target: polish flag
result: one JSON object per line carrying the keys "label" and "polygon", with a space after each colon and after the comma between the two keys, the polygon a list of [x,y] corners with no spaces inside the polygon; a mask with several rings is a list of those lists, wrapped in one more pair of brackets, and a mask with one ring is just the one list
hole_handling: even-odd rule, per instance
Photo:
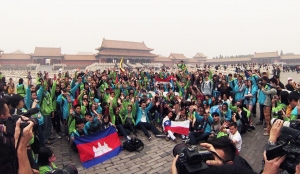
{"label": "polish flag", "polygon": [[169,130],[175,133],[177,133],[181,135],[187,135],[189,134],[189,130],[190,122],[189,120],[183,121],[173,121],[167,120],[164,123],[164,127],[166,132],[167,131]]}

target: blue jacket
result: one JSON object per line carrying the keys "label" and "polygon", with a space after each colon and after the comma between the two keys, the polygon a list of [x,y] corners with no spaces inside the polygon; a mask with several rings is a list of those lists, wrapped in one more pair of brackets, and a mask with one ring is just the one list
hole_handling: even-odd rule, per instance
{"label": "blue jacket", "polygon": [[[252,103],[255,104],[256,103],[257,87],[256,85],[252,85],[252,86],[251,90],[252,88],[251,93],[253,97],[252,98]],[[248,95],[249,88],[246,88],[245,91],[244,96],[247,95]]]}
{"label": "blue jacket", "polygon": [[255,74],[254,74],[247,79],[250,80],[251,80],[253,85],[257,86],[257,82],[258,76]]}
{"label": "blue jacket", "polygon": [[57,98],[57,102],[60,106],[61,111],[62,115],[63,120],[64,119],[67,119],[69,115],[69,106],[67,98],[65,98],[61,93]]}
{"label": "blue jacket", "polygon": [[239,101],[239,100],[243,99],[244,95],[244,91],[246,86],[245,86],[243,83],[240,87],[237,83],[236,86],[235,85],[233,92],[234,90],[235,96],[235,101]]}
{"label": "blue jacket", "polygon": [[[136,125],[141,121],[142,115],[142,110],[140,106],[139,108],[138,102],[137,100],[135,104],[136,106],[136,117],[137,115],[136,122],[135,121]],[[149,122],[148,113],[148,111],[152,108],[153,104],[152,102],[145,108],[144,112],[145,112],[147,122]]]}
{"label": "blue jacket", "polygon": [[[266,97],[266,96],[262,91],[260,88],[258,95],[258,103],[262,105],[264,104]],[[267,85],[266,84],[265,89],[269,89],[271,88]]]}
{"label": "blue jacket", "polygon": [[[204,124],[206,124],[206,126],[204,132],[206,133],[210,133],[211,131],[211,124],[213,124],[213,117],[210,115],[209,115],[207,120],[204,120]],[[197,121],[202,122],[204,118],[204,117],[200,115],[199,115],[196,111],[195,116],[197,120]]]}

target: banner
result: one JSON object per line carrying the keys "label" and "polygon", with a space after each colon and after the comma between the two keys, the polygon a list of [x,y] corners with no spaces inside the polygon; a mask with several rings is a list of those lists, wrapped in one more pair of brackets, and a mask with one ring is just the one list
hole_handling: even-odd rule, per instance
{"label": "banner", "polygon": [[125,68],[124,70],[122,65],[123,63],[123,58],[124,60],[123,56],[120,62],[119,67],[121,72],[125,72]]}
{"label": "banner", "polygon": [[177,133],[183,135],[187,135],[189,134],[189,130],[190,122],[189,120],[183,121],[173,121],[167,120],[164,123],[164,127],[166,132],[167,131],[169,130],[175,133]]}
{"label": "banner", "polygon": [[155,78],[155,81],[159,83],[169,83],[171,80],[176,81],[176,77],[170,76],[166,77],[168,78]]}
{"label": "banner", "polygon": [[79,153],[80,159],[82,163],[82,165],[86,168],[88,168],[103,162],[113,157],[118,155],[121,151],[121,143],[117,133],[115,127],[111,126],[110,127],[97,133],[90,135],[78,137],[75,138],[75,143]]}

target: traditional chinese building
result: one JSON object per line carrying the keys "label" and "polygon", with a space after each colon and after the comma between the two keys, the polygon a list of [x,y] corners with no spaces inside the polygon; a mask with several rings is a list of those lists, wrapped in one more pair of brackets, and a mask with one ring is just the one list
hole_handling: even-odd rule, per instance
{"label": "traditional chinese building", "polygon": [[103,39],[102,43],[100,47],[95,49],[99,52],[96,55],[96,57],[99,61],[99,63],[103,62],[110,63],[116,63],[120,62],[121,59],[124,58],[124,63],[129,63],[133,64],[138,63],[150,63],[154,61],[154,57],[158,56],[150,52],[154,50],[153,49],[146,46],[144,42],[133,42],[125,41],[109,40]]}
{"label": "traditional chinese building", "polygon": [[202,53],[198,53],[192,58],[198,62],[198,64],[205,64],[207,57],[208,56],[206,56]]}
{"label": "traditional chinese building", "polygon": [[267,64],[279,62],[280,58],[280,57],[277,51],[275,52],[269,52],[257,53],[255,52],[253,57],[252,58],[252,63],[265,64]]}
{"label": "traditional chinese building", "polygon": [[43,47],[35,47],[34,53],[30,55],[31,57],[31,63],[33,63],[43,65],[49,64],[50,65],[57,64],[61,64],[63,60],[64,56],[65,55],[61,54],[61,48],[57,48]]}

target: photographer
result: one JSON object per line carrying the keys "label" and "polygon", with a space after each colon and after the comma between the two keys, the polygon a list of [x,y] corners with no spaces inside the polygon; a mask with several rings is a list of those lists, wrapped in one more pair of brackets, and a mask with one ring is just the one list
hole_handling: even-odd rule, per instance
{"label": "photographer", "polygon": [[[262,172],[262,174],[269,174],[278,173],[281,171],[280,166],[285,160],[287,156],[287,155],[280,156],[273,159],[268,160],[267,157],[266,150],[264,153],[264,168]],[[280,132],[283,126],[284,122],[283,120],[278,120],[280,119],[276,120],[272,127],[270,132],[270,136],[268,140],[268,143],[266,148],[267,150],[277,145],[278,144],[277,140],[280,136]],[[300,164],[298,164],[295,168],[296,174],[300,174]]]}
{"label": "photographer", "polygon": [[[4,99],[0,99],[0,121],[1,119],[0,128],[0,173],[17,173],[21,174],[38,173],[38,171],[31,168],[27,153],[28,146],[33,136],[32,130],[33,128],[33,122],[29,121],[29,125],[22,129],[20,128],[21,120],[20,118],[16,123],[15,131],[14,136],[14,140],[12,140],[7,136],[6,131],[6,126],[2,122],[7,120],[10,117],[8,105]],[[15,161],[16,157],[18,160],[18,165],[17,167]],[[29,120],[25,117],[22,117],[23,120]],[[15,151],[16,148],[16,153]]]}
{"label": "photographer", "polygon": [[[236,153],[236,149],[229,138],[227,137],[221,137],[207,143],[201,143],[199,147],[204,148],[213,154],[214,160],[210,160],[204,161],[209,167],[199,172],[200,173],[210,174],[223,173],[236,173],[249,174],[253,174],[255,173],[252,169],[251,167],[245,159],[235,154]],[[179,156],[177,155],[172,162],[171,171],[172,174],[177,174],[178,172],[178,168],[176,167],[176,163]]]}
{"label": "photographer", "polygon": [[288,100],[290,104],[289,104],[292,110],[290,115],[285,116],[285,114],[282,115],[284,115],[284,119],[285,121],[289,121],[293,120],[300,119],[299,115],[300,113],[300,98],[297,92],[295,91],[294,91],[290,93],[288,97]]}
{"label": "photographer", "polygon": [[287,107],[289,104],[288,99],[289,93],[286,91],[282,91],[280,94],[279,99],[278,96],[274,96],[272,100],[272,118],[276,118],[281,119],[283,120],[285,116],[283,113],[284,112],[285,112]]}

